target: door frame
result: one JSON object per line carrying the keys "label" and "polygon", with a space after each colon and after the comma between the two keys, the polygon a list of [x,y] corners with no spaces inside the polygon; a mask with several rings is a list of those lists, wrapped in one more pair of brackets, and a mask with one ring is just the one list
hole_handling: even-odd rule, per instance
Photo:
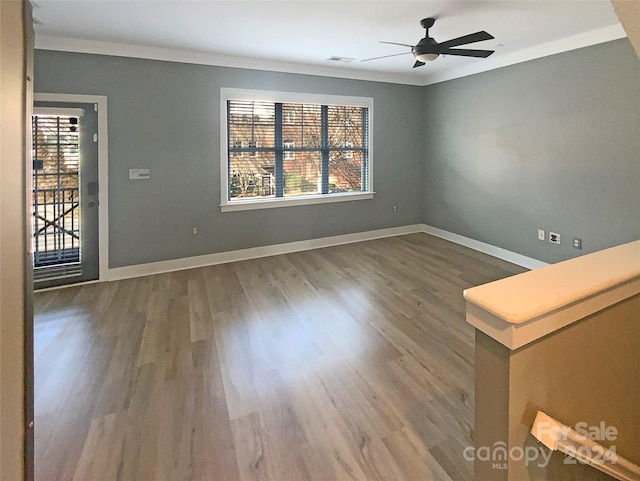
{"label": "door frame", "polygon": [[107,107],[107,96],[51,93],[34,93],[33,101],[79,103],[97,104],[98,112],[98,192],[98,225],[99,253],[98,257],[99,267],[99,274],[98,281],[109,281],[109,228],[108,205],[108,140]]}

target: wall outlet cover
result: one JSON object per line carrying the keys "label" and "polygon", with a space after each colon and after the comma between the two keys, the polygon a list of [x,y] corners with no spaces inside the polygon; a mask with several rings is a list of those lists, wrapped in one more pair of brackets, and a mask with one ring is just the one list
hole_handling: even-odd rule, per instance
{"label": "wall outlet cover", "polygon": [[544,241],[546,237],[545,236],[545,230],[541,229],[538,229],[538,240]]}
{"label": "wall outlet cover", "polygon": [[557,244],[560,244],[561,242],[560,238],[561,240],[560,234],[552,232],[550,232],[549,235],[549,242]]}

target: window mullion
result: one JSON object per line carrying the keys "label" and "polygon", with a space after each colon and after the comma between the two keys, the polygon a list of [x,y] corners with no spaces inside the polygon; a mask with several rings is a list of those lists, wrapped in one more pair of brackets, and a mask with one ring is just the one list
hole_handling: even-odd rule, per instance
{"label": "window mullion", "polygon": [[275,103],[275,140],[275,164],[274,168],[275,180],[275,197],[283,197],[284,191],[284,181],[283,158],[282,108],[282,103]]}
{"label": "window mullion", "polygon": [[322,105],[321,108],[321,181],[321,194],[328,194],[329,188],[329,152],[328,129],[328,105]]}

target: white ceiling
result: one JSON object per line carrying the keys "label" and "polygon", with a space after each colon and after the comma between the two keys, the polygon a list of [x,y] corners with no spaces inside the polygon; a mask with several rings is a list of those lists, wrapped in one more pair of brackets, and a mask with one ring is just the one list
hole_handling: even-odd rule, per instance
{"label": "white ceiling", "polygon": [[[389,81],[422,85],[465,75],[575,48],[623,37],[624,32],[608,0],[488,1],[326,1],[307,0],[289,1],[195,1],[147,0],[143,1],[32,0],[37,48],[111,54],[220,65]],[[361,59],[403,52],[405,47],[381,44],[381,40],[415,45],[425,34],[418,21],[429,16],[438,18],[430,33],[439,42],[481,30],[489,31],[496,39],[472,45],[468,48],[495,49],[496,53],[486,59],[447,56],[412,70],[414,60],[411,54],[362,63]],[[355,59],[349,64],[327,61],[330,56],[349,57]]]}

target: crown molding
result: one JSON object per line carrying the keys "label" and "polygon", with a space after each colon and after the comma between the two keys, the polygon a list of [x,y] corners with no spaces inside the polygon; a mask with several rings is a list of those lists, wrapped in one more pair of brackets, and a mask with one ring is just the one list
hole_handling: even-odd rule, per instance
{"label": "crown molding", "polygon": [[134,45],[120,43],[36,35],[35,49],[95,54],[215,66],[319,76],[420,86],[425,86],[472,75],[564,52],[623,38],[628,36],[621,24],[616,24],[522,50],[488,59],[463,67],[439,73],[418,76],[386,72],[356,70],[342,67],[322,66],[247,57],[241,57],[203,52]]}
{"label": "crown molding", "polygon": [[628,36],[621,24],[616,24],[562,39],[546,43],[511,53],[492,58],[467,66],[427,76],[423,85],[429,85],[476,74],[556,54],[623,38]]}
{"label": "crown molding", "polygon": [[37,49],[135,58],[156,60],[183,63],[280,72],[298,74],[402,84],[420,86],[424,85],[423,78],[419,76],[377,71],[363,71],[339,67],[314,65],[238,56],[227,55],[212,53],[135,45],[111,42],[36,35],[35,48]]}

